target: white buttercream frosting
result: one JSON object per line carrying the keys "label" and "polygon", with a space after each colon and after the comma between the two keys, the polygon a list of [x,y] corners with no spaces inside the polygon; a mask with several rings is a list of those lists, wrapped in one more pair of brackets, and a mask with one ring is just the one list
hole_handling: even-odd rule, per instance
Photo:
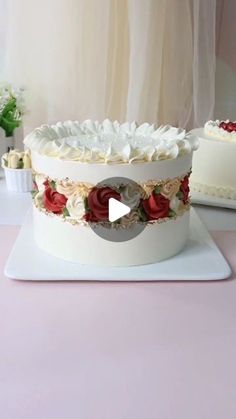
{"label": "white buttercream frosting", "polygon": [[[218,120],[213,121],[211,120],[207,122],[206,122],[204,126],[204,134],[219,139],[223,140],[236,142],[236,131],[229,132],[219,126],[222,121]],[[228,121],[230,120],[223,121],[227,123],[230,122]]]}
{"label": "white buttercream frosting", "polygon": [[71,218],[77,220],[81,220],[83,217],[85,213],[84,201],[82,197],[76,194],[72,194],[67,201],[66,206],[67,209]]}
{"label": "white buttercream frosting", "polygon": [[153,161],[167,159],[173,159],[183,155],[190,153],[198,148],[198,141],[197,137],[180,128],[176,128],[169,125],[161,126],[157,128],[153,125],[146,123],[139,126],[134,122],[131,123],[127,122],[121,124],[116,121],[112,122],[107,119],[100,123],[98,121],[86,120],[82,123],[69,121],[63,122],[58,122],[55,126],[43,125],[35,130],[25,138],[24,142],[26,147],[43,155],[59,158],[62,160],[69,160],[90,163],[124,163]]}

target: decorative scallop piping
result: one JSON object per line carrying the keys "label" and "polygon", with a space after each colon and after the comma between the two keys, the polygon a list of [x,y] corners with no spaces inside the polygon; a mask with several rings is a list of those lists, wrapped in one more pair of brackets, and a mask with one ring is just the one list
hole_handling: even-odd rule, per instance
{"label": "decorative scallop piping", "polygon": [[192,181],[190,181],[190,186],[192,191],[200,192],[204,194],[205,194],[222,198],[235,200],[236,198],[236,188],[228,187],[220,187],[211,185],[203,184],[198,182]]}

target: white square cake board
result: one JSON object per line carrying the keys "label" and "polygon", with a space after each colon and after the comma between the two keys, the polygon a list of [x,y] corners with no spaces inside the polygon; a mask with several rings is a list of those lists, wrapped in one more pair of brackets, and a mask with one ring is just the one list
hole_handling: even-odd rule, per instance
{"label": "white square cake board", "polygon": [[20,231],[7,262],[5,268],[5,275],[13,279],[35,281],[73,281],[75,280],[86,281],[174,281],[219,280],[228,278],[231,274],[231,269],[209,234],[205,227],[193,209],[191,209],[190,226],[190,235],[186,246],[181,253],[167,260],[158,263],[138,266],[126,267],[107,267],[83,265],[62,260],[52,256],[39,249],[36,244],[33,237],[32,212],[28,212],[24,223]]}

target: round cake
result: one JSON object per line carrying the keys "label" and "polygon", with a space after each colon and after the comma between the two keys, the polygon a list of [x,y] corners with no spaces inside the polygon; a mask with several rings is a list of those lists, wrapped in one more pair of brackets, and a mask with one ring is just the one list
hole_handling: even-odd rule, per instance
{"label": "round cake", "polygon": [[[34,172],[35,188],[33,195],[33,225],[35,240],[39,247],[54,256],[73,262],[84,264],[121,266],[138,265],[152,263],[171,257],[182,250],[188,237],[190,200],[189,195],[189,179],[192,163],[192,153],[198,146],[198,138],[191,134],[187,134],[183,129],[167,126],[156,127],[146,123],[139,126],[135,123],[119,123],[106,120],[101,123],[87,120],[82,123],[69,121],[50,126],[44,125],[36,129],[25,138],[25,146],[31,150],[32,166]],[[130,212],[113,222],[109,221],[109,203],[111,198],[130,207]],[[114,236],[122,240],[109,240],[109,231]],[[108,241],[99,231],[108,231]]]}
{"label": "round cake", "polygon": [[205,124],[204,128],[194,129],[191,134],[198,136],[201,145],[195,154],[194,152],[192,173],[190,185],[191,185],[191,190],[216,197],[236,200],[236,168],[235,164],[236,150],[236,122],[224,121],[217,120],[215,121],[209,121]]}

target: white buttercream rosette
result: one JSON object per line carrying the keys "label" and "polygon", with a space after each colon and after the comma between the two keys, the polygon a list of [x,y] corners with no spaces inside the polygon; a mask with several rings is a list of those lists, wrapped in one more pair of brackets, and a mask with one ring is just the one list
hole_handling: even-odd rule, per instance
{"label": "white buttercream rosette", "polygon": [[139,185],[132,183],[125,185],[121,192],[121,202],[129,207],[133,209],[134,208],[138,206],[141,198],[141,189],[139,186]]}
{"label": "white buttercream rosette", "polygon": [[66,207],[70,217],[74,220],[78,221],[83,219],[85,212],[84,200],[81,196],[76,194],[72,194],[68,199],[66,205]]}

